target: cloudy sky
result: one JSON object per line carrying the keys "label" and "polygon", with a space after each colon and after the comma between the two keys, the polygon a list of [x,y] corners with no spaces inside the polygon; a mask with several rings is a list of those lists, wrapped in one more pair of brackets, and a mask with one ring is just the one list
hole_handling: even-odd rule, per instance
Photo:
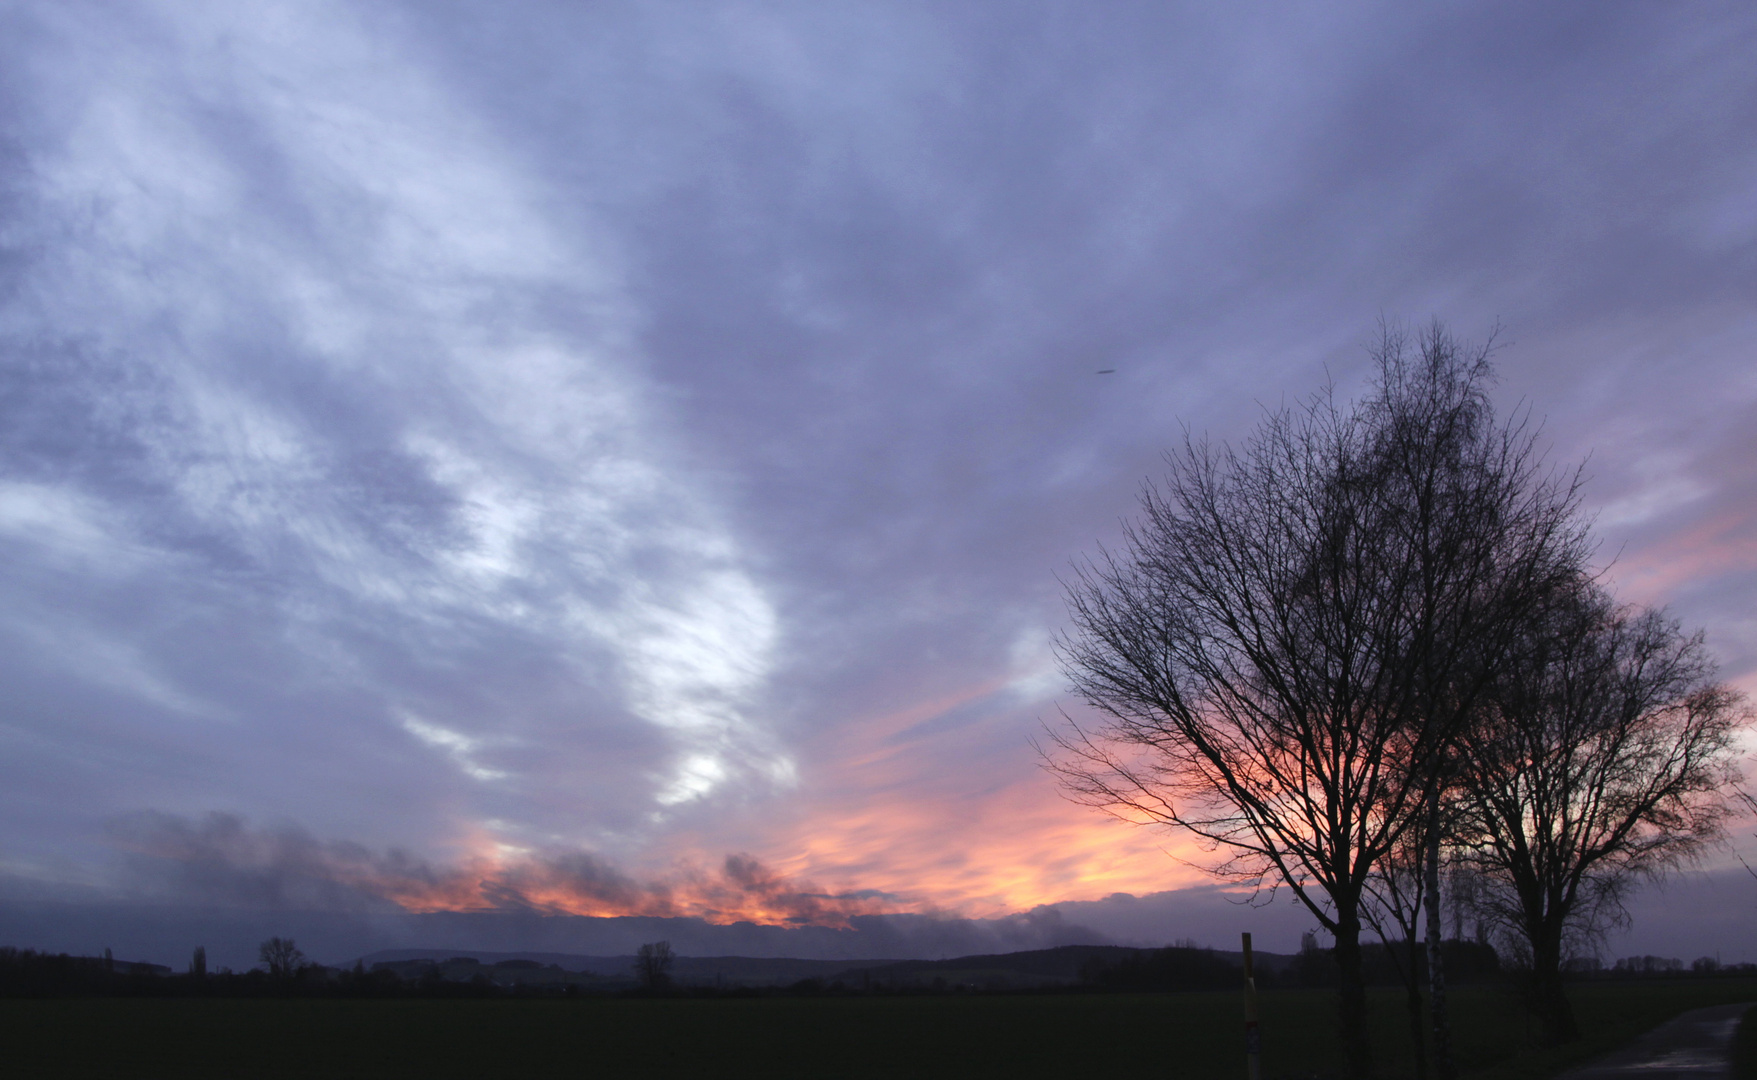
{"label": "cloudy sky", "polygon": [[0,5],[0,865],[9,889],[221,903],[445,910],[516,903],[553,911],[825,919],[881,910],[986,915],[1199,883],[1185,841],[1116,825],[1059,798],[1028,741],[1069,702],[1049,646],[1065,619],[1056,574],[1109,537],[1184,429],[1238,439],[1268,407],[1333,380],[1357,392],[1377,320],[1441,318],[1465,338],[1500,330],[1501,406],[1529,405],[1558,464],[1588,463],[1587,502],[1619,593],[1703,627],[1730,680],[1757,688],[1757,12],[1741,4],[610,3],[42,3]]}

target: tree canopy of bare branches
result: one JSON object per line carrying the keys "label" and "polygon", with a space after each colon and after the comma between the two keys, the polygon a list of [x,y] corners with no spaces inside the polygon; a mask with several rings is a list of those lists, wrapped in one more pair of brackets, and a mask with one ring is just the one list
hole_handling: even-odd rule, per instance
{"label": "tree canopy of bare branches", "polygon": [[1139,519],[1126,526],[1120,550],[1105,551],[1078,567],[1066,587],[1072,628],[1059,642],[1064,671],[1101,720],[1056,731],[1048,763],[1071,797],[1133,821],[1188,830],[1218,852],[1214,873],[1287,885],[1334,939],[1339,975],[1339,1025],[1352,1074],[1370,1075],[1360,951],[1361,903],[1369,874],[1433,800],[1447,749],[1536,598],[1576,574],[1586,554],[1571,481],[1544,475],[1531,435],[1519,421],[1497,422],[1486,392],[1491,372],[1486,349],[1466,350],[1437,325],[1414,339],[1388,329],[1377,351],[1378,383],[1365,401],[1347,408],[1326,391],[1299,407],[1271,413],[1238,451],[1187,438],[1163,482],[1144,489]]}
{"label": "tree canopy of bare branches", "polygon": [[1601,587],[1583,580],[1536,619],[1503,667],[1481,719],[1462,730],[1463,749],[1470,766],[1457,772],[1460,843],[1489,888],[1477,901],[1529,950],[1534,1007],[1550,1040],[1570,1040],[1579,1034],[1560,979],[1565,950],[1624,917],[1621,900],[1632,881],[1676,865],[1719,837],[1731,809],[1726,794],[1736,780],[1734,734],[1749,718],[1737,693],[1717,682],[1700,633],[1691,637],[1660,613],[1619,607]]}

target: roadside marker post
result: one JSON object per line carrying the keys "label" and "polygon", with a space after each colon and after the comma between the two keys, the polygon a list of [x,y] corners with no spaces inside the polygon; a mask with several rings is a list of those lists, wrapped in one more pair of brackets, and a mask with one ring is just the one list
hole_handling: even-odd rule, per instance
{"label": "roadside marker post", "polygon": [[1247,1080],[1261,1080],[1260,1035],[1258,1005],[1254,977],[1251,933],[1245,932],[1242,937],[1245,984],[1245,1041],[1247,1064]]}

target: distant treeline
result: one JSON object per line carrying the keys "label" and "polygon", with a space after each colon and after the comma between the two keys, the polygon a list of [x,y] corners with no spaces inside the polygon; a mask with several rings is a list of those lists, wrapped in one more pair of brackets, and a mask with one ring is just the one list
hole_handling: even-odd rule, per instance
{"label": "distant treeline", "polygon": [[[300,997],[427,998],[552,997],[654,994],[628,978],[568,970],[530,960],[505,960],[490,965],[463,956],[445,960],[405,960],[341,968],[306,963],[280,970],[206,971],[203,962],[180,974],[162,965],[0,947],[0,997]],[[1230,991],[1241,987],[1240,956],[1182,943],[1161,949],[1080,946],[934,961],[909,961],[800,980],[788,986],[672,986],[666,996],[715,997],[924,994],[981,992],[1068,993]],[[1641,955],[1606,964],[1579,961],[1569,966],[1573,979],[1610,979],[1746,977],[1757,975],[1757,963],[1723,964],[1706,957],[1687,965],[1676,959]],[[1309,945],[1295,956],[1260,954],[1255,976],[1260,989],[1333,986],[1337,974],[1328,950]],[[1517,977],[1517,971],[1505,971],[1491,946],[1469,941],[1448,941],[1443,954],[1449,981],[1464,983]],[[1382,985],[1398,985],[1405,951],[1375,943],[1364,948],[1368,979]],[[1424,961],[1417,949],[1417,976],[1425,978]]]}
{"label": "distant treeline", "polygon": [[238,973],[228,970],[174,973],[166,966],[0,947],[0,997],[81,997],[104,996],[174,997],[431,997],[564,996],[589,991],[608,992],[629,984],[583,973],[537,971],[538,978],[522,978],[525,969],[543,967],[528,961],[508,961],[505,974],[485,965],[465,978],[448,977],[447,967],[431,962],[333,968],[309,963],[277,974],[260,968]]}
{"label": "distant treeline", "polygon": [[1722,964],[1717,957],[1702,956],[1686,964],[1677,958],[1643,955],[1622,958],[1607,966],[1596,958],[1575,959],[1563,963],[1564,974],[1576,979],[1622,979],[1678,976],[1682,974],[1703,977],[1757,977],[1757,963]]}
{"label": "distant treeline", "polygon": [[[1184,991],[1237,988],[1242,978],[1242,963],[1237,954],[1223,954],[1187,943],[1156,950],[1137,950],[1107,957],[1093,957],[1080,971],[1082,983],[1095,988],[1120,991]],[[1262,957],[1253,969],[1257,988],[1334,986],[1339,976],[1329,950],[1320,948],[1308,940],[1306,947],[1292,957]],[[1490,946],[1469,941],[1445,941],[1442,954],[1449,981],[1464,983],[1490,980],[1501,976],[1500,959]],[[1362,945],[1365,975],[1369,984],[1401,986],[1409,959],[1407,949],[1375,943]],[[1418,948],[1414,961],[1417,978],[1426,980],[1426,953]]]}
{"label": "distant treeline", "polygon": [[[1609,964],[1592,957],[1572,959],[1563,964],[1563,976],[1570,980],[1619,980],[1659,977],[1757,977],[1757,963],[1723,964],[1714,957],[1700,957],[1688,964],[1678,959],[1645,955],[1621,958]],[[1442,958],[1447,982],[1462,984],[1492,981],[1504,978],[1518,980],[1528,974],[1518,962],[1505,965],[1490,944],[1466,940],[1448,940],[1442,943]],[[1258,985],[1329,986],[1336,984],[1336,971],[1327,951],[1308,944],[1286,968],[1265,980],[1260,976]],[[1411,961],[1406,945],[1390,946],[1377,942],[1362,946],[1364,968],[1369,985],[1401,985],[1403,968]],[[1425,985],[1428,976],[1425,948],[1416,948],[1413,960],[1418,984]]]}

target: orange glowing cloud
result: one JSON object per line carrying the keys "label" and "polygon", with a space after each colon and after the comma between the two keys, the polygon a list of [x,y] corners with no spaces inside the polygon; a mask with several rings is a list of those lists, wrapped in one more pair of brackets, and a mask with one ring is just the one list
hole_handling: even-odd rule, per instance
{"label": "orange glowing cloud", "polygon": [[[1034,723],[1003,683],[986,681],[886,714],[834,726],[810,752],[812,766],[792,820],[755,822],[735,822],[731,833],[783,872],[891,895],[907,908],[989,917],[1065,900],[1100,898],[1115,892],[1150,893],[1210,880],[1195,867],[1208,854],[1186,836],[1125,824],[1062,799],[1027,742]],[[694,857],[727,845],[725,832],[678,838]],[[769,839],[750,845],[751,829],[764,829]]]}
{"label": "orange glowing cloud", "polygon": [[1207,878],[1188,863],[1199,861],[1205,853],[1163,832],[1127,825],[1060,800],[1046,782],[1032,778],[980,797],[939,796],[889,804],[852,805],[825,816],[771,849],[777,865],[827,879],[849,881],[912,899],[923,908],[987,917],[1061,901],[1097,898],[1117,892],[1147,893],[1185,886]]}
{"label": "orange glowing cloud", "polygon": [[809,753],[806,783],[784,807],[771,803],[717,813],[695,832],[676,832],[659,842],[647,871],[632,874],[589,852],[520,853],[481,825],[466,825],[456,840],[457,858],[441,864],[346,843],[320,841],[296,830],[254,830],[235,817],[215,814],[196,822],[152,813],[117,823],[115,840],[129,855],[137,883],[173,895],[254,906],[381,909],[418,913],[519,910],[554,915],[695,917],[714,923],[845,926],[856,916],[904,913],[997,917],[1056,902],[1100,898],[1117,892],[1152,893],[1209,880],[1194,866],[1207,854],[1187,838],[1119,822],[1062,799],[1027,742],[1032,725],[1007,683],[989,680],[900,708],[828,727]]}

